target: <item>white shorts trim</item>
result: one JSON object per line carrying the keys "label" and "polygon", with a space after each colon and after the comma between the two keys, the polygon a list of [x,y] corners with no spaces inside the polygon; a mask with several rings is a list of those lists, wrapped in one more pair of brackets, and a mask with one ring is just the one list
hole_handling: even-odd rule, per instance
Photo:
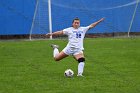
{"label": "white shorts trim", "polygon": [[70,55],[75,55],[83,53],[84,52],[80,49],[74,48],[66,47],[62,50],[65,54]]}

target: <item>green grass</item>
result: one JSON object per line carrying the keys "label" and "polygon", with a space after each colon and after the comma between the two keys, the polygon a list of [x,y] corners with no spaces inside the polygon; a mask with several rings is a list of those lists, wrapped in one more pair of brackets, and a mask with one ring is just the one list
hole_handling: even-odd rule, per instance
{"label": "green grass", "polygon": [[[67,40],[49,40],[43,41],[45,40],[39,41],[14,41],[0,42],[0,93],[140,93],[140,38],[112,38],[96,38],[91,39],[85,39],[84,43],[85,49],[84,54],[85,52],[86,61],[84,75],[85,77],[81,78],[76,76],[77,72],[77,67],[78,63],[70,56],[58,62],[54,62],[52,55],[52,50],[49,44],[54,43],[60,45],[60,51],[64,48],[67,43]],[[75,73],[73,78],[68,78],[64,77],[64,71],[70,67]]]}

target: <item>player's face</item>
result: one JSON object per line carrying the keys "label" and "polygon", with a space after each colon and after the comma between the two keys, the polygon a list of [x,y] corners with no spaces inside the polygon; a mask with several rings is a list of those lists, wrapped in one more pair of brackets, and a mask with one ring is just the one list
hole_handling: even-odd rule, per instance
{"label": "player's face", "polygon": [[72,24],[75,29],[77,29],[80,25],[80,21],[78,20],[74,20],[73,24]]}

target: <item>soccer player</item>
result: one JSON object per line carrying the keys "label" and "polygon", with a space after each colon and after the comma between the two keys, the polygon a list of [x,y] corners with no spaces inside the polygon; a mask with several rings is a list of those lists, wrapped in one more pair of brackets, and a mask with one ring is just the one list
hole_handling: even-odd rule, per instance
{"label": "soccer player", "polygon": [[57,45],[52,44],[51,46],[54,50],[53,51],[54,60],[57,61],[58,61],[70,55],[71,55],[77,60],[79,64],[78,65],[78,72],[77,76],[83,76],[84,67],[85,63],[85,58],[83,52],[84,49],[83,44],[83,40],[85,36],[85,34],[89,29],[93,28],[98,24],[104,20],[104,18],[102,18],[96,22],[93,23],[88,26],[84,27],[81,27],[80,24],[80,19],[78,18],[74,18],[76,19],[73,19],[72,23],[72,27],[67,28],[60,31],[57,31],[53,33],[49,33],[45,35],[49,36],[58,35],[63,35],[63,34],[68,36],[68,41],[69,41],[66,47],[60,52],[59,52],[58,48],[60,47]]}

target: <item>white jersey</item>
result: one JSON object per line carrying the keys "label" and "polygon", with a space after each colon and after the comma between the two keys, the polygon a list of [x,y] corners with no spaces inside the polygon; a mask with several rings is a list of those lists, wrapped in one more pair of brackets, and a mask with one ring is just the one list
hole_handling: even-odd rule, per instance
{"label": "white jersey", "polygon": [[79,49],[84,50],[83,45],[83,40],[85,36],[86,31],[89,29],[89,26],[85,27],[80,27],[77,29],[76,29],[72,27],[67,28],[63,30],[63,34],[68,35],[68,39],[69,41],[66,47]]}

